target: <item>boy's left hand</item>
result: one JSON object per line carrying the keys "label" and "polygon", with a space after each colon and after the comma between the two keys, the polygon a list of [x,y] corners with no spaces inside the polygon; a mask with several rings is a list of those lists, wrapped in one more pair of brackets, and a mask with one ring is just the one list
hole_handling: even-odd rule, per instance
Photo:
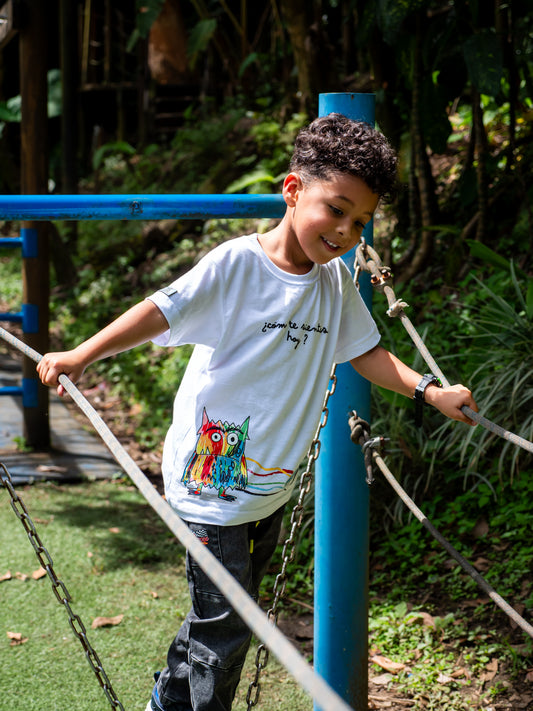
{"label": "boy's left hand", "polygon": [[464,386],[459,384],[443,388],[429,384],[426,389],[424,395],[425,402],[433,406],[449,418],[464,422],[472,426],[477,424],[463,413],[461,409],[465,405],[471,408],[473,411],[478,412],[478,407],[470,391]]}

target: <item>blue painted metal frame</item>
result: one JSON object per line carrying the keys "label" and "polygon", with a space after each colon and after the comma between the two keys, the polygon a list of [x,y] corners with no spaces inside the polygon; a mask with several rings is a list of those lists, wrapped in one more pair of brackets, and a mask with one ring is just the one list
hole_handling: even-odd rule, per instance
{"label": "blue painted metal frame", "polygon": [[[6,238],[0,238],[0,247],[7,248],[20,248],[23,258],[38,257],[38,238],[37,231],[33,228],[22,228],[20,237]],[[39,317],[38,306],[24,302],[21,312],[0,312],[0,321],[14,322],[22,324],[23,333],[38,333],[39,327]],[[22,386],[5,386],[0,389],[0,396],[22,396],[23,407],[38,407],[38,383],[36,379],[22,378]]]}
{"label": "blue painted metal frame", "polygon": [[137,220],[231,218],[263,217],[277,218],[283,216],[285,204],[281,195],[219,195],[215,194],[167,195],[113,195],[105,194],[96,196],[92,195],[32,195],[0,196],[0,219],[8,220]]}
{"label": "blue painted metal frame", "polygon": [[[251,217],[272,218],[282,217],[285,205],[282,195],[195,195],[18,195],[0,196],[0,219],[7,220],[43,221],[54,220],[133,220],[229,218],[247,218]],[[23,258],[37,257],[37,231],[32,228],[22,228],[20,237],[10,238],[0,238],[0,248],[21,248]],[[22,304],[22,311],[15,313],[0,313],[0,321],[22,323],[24,333],[38,333],[38,308],[32,304]],[[0,387],[0,395],[22,395],[24,408],[37,406],[37,381],[25,377],[21,387]]]}
{"label": "blue painted metal frame", "polygon": [[[349,363],[337,366],[337,388],[330,401],[327,425],[323,430],[321,452],[316,464],[315,495],[315,625],[314,664],[316,670],[348,704],[358,711],[366,711],[368,707],[368,597],[369,495],[361,449],[350,441],[348,422],[349,412],[354,409],[368,422],[370,417],[370,384],[355,372]],[[332,94],[319,95],[319,116],[335,112],[374,125],[374,94]],[[372,288],[366,274],[361,277],[361,292],[367,306],[371,309]],[[354,272],[355,250],[343,257],[350,270]],[[372,243],[372,224],[365,227],[364,236],[368,243]]]}

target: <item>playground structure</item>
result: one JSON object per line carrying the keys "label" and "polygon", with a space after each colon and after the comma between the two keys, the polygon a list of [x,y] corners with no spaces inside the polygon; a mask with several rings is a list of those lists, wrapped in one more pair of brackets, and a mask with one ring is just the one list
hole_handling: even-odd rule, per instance
{"label": "playground structure", "polygon": [[[316,562],[315,607],[317,614],[315,626],[315,674],[311,674],[293,658],[293,651],[287,649],[288,668],[315,699],[320,698],[321,708],[347,709],[346,702],[358,711],[367,707],[368,510],[365,458],[348,440],[346,424],[347,414],[355,408],[366,422],[369,418],[369,386],[352,371],[339,368],[335,378],[335,391],[328,403],[327,416],[319,428],[320,438],[313,443],[321,452],[316,468]],[[282,200],[277,196],[99,196],[97,207],[92,196],[33,196],[0,198],[0,218],[34,220],[59,219],[150,219],[172,215],[181,217],[216,216],[235,217],[252,216],[280,216],[283,208]],[[343,95],[322,95],[319,107],[321,114],[337,111],[373,122],[371,95]],[[339,467],[354,473],[349,480],[354,489],[344,497],[350,516],[339,510],[339,500],[328,501],[328,470]],[[265,635],[260,617],[255,609],[239,599],[239,609],[266,646],[276,651],[285,649],[285,644],[274,633]],[[114,442],[105,442],[155,510],[161,511],[161,503],[152,501],[153,489],[148,490],[131,461],[127,461]],[[43,323],[29,298],[20,313],[10,320],[21,321],[26,334]],[[164,511],[171,518],[170,529],[197,555],[194,542],[185,535],[176,516]],[[30,395],[40,385],[26,384],[26,407],[39,409],[40,399]],[[28,365],[24,372],[34,372],[34,362],[40,355],[28,345],[23,349]],[[336,530],[340,518],[347,523],[343,531],[345,546],[336,546]],[[329,602],[336,598],[336,610],[353,609],[358,614],[347,617],[333,614]],[[370,280],[362,285],[363,297],[369,306],[371,298]],[[76,401],[76,390],[63,375],[62,383]],[[43,259],[37,248],[23,258],[31,260]],[[346,260],[353,271],[358,260],[355,252]],[[375,281],[387,281],[378,265],[378,273],[373,275]],[[227,580],[228,588],[221,588],[230,598],[236,592]],[[33,243],[38,243],[31,227],[24,227]],[[371,246],[371,228],[364,234],[365,245]],[[90,413],[90,418],[98,432],[102,425]],[[431,366],[434,373],[444,379],[433,360]],[[35,420],[24,419],[29,433]],[[367,436],[363,442],[363,449],[369,450]],[[19,245],[28,251],[22,235]],[[357,441],[361,436],[360,432],[352,437]],[[527,633],[532,634],[531,627],[526,624]],[[207,560],[207,570],[213,564]],[[121,708],[111,699],[115,708]]]}

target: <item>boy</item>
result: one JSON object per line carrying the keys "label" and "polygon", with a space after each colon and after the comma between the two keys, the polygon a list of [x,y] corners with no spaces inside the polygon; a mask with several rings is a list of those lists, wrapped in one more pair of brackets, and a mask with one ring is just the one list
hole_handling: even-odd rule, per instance
{"label": "boy", "polygon": [[[396,157],[383,136],[365,124],[334,114],[316,120],[298,134],[291,164],[282,191],[288,209],[280,223],[265,235],[248,235],[219,246],[180,279],[129,310],[110,325],[72,351],[45,355],[37,368],[43,383],[54,386],[60,373],[65,373],[75,382],[90,363],[152,339],[162,345],[197,344],[174,403],[173,420],[164,443],[163,472],[167,500],[191,528],[255,599],[277,542],[285,503],[289,499],[299,461],[303,458],[317,426],[332,363],[349,361],[361,375],[380,385],[412,397],[422,377],[378,345],[380,336],[341,259],[337,259],[355,246],[381,199],[389,194],[395,182]],[[193,605],[168,652],[167,665],[157,680],[147,711],[226,711],[230,710],[252,633],[193,560],[187,557],[187,573]],[[477,409],[470,392],[461,385],[444,388],[425,382],[424,399],[449,417],[473,424],[460,412],[463,404]]]}

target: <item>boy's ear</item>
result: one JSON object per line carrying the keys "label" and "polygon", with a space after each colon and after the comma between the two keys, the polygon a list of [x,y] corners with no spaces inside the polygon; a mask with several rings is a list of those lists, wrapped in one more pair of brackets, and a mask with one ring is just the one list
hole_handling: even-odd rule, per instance
{"label": "boy's ear", "polygon": [[285,177],[282,190],[282,194],[288,207],[294,207],[298,198],[298,194],[303,188],[303,184],[299,174],[292,172]]}

